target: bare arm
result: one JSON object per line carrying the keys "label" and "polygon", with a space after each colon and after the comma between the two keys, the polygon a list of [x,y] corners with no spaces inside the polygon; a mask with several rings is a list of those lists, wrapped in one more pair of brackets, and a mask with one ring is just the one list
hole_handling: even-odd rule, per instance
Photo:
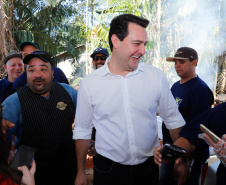
{"label": "bare arm", "polygon": [[75,143],[76,152],[77,160],[77,174],[75,182],[75,185],[87,185],[87,180],[85,170],[86,160],[86,156],[88,151],[90,140],[76,140]]}
{"label": "bare arm", "polygon": [[178,127],[180,128],[173,129],[169,129],[169,132],[171,137],[174,143],[179,137],[179,132],[181,131],[182,127]]}
{"label": "bare arm", "polygon": [[192,144],[185,138],[183,137],[179,137],[174,143],[174,145],[176,145],[180,147],[185,149],[186,151],[186,155],[192,155],[193,153],[196,149],[196,147]]}

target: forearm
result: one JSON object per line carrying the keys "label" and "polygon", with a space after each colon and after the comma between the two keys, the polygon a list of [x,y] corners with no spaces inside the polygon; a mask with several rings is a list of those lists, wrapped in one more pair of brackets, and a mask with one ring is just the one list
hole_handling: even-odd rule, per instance
{"label": "forearm", "polygon": [[196,149],[196,147],[192,144],[185,138],[183,137],[179,137],[174,143],[174,145],[178,146],[186,150],[186,157],[187,155],[190,159],[191,156],[193,156],[194,152]]}
{"label": "forearm", "polygon": [[76,140],[75,143],[76,152],[77,160],[77,172],[80,173],[84,173],[85,171],[86,160],[86,156],[88,151],[90,140]]}
{"label": "forearm", "polygon": [[179,132],[181,131],[182,127],[178,127],[180,128],[173,129],[169,129],[169,132],[171,137],[174,143],[179,137]]}

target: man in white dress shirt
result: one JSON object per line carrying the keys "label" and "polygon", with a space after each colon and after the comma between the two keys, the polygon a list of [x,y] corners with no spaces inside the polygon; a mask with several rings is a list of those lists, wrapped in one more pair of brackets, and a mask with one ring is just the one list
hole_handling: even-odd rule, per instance
{"label": "man in white dress shirt", "polygon": [[185,123],[179,112],[174,99],[170,91],[168,82],[162,71],[150,65],[139,63],[140,59],[145,53],[145,46],[147,43],[147,38],[146,27],[150,24],[148,20],[129,14],[125,14],[117,16],[113,19],[110,25],[109,40],[112,56],[108,58],[104,66],[87,75],[80,83],[78,95],[78,100],[73,138],[75,141],[78,165],[77,176],[75,182],[76,185],[83,185],[87,184],[85,169],[86,154],[88,150],[92,128],[96,127],[96,141],[95,146],[97,153],[95,161],[94,174],[94,185],[127,185],[158,184],[158,168],[153,159],[153,155],[154,147],[159,145],[157,120],[156,116],[157,112],[161,116],[170,132],[171,136],[174,141],[178,136],[178,132]]}

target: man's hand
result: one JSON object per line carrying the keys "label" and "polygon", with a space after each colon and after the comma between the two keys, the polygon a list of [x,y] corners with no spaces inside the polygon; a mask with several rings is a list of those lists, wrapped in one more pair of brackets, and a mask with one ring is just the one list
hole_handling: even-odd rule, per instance
{"label": "man's hand", "polygon": [[34,175],[36,171],[36,165],[34,159],[31,165],[31,169],[29,170],[26,166],[18,167],[18,170],[22,172],[23,173],[22,180],[23,181],[21,181],[23,185],[35,185],[35,182]]}
{"label": "man's hand", "polygon": [[2,119],[2,127],[4,135],[9,128],[12,128],[16,125],[11,122],[5,119]]}
{"label": "man's hand", "polygon": [[162,154],[161,156],[160,150],[161,150],[163,146],[156,146],[153,153],[154,157],[154,162],[159,166],[161,166],[162,158]]}
{"label": "man's hand", "polygon": [[225,166],[226,164],[226,134],[225,134],[222,136],[222,140],[221,140],[216,143],[205,133],[204,134],[205,137],[214,148],[214,150],[218,158],[222,161]]}
{"label": "man's hand", "polygon": [[183,158],[180,158],[176,160],[175,163],[174,170],[174,174],[175,180],[178,180],[179,184],[180,185],[184,183],[184,181],[185,183],[190,173],[190,162],[187,161],[186,158],[182,159]]}
{"label": "man's hand", "polygon": [[155,147],[153,154],[154,156],[154,162],[159,166],[161,166],[161,163],[168,163],[171,162],[164,159],[162,159],[162,154],[161,156],[160,150],[162,149],[163,145]]}
{"label": "man's hand", "polygon": [[77,173],[77,174],[74,185],[87,185],[88,184],[87,181],[86,173],[84,172],[82,173]]}

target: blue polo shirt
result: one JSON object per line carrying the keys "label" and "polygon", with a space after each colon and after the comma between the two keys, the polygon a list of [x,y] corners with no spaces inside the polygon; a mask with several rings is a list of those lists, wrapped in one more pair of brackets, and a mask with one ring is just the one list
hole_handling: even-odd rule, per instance
{"label": "blue polo shirt", "polygon": [[8,74],[4,79],[0,80],[0,105],[5,99],[6,97],[7,99],[7,96],[12,94],[13,90],[13,83],[8,81],[7,78],[8,78]]}
{"label": "blue polo shirt", "polygon": [[[9,129],[8,131],[9,135],[15,135],[20,141],[20,139],[22,135],[23,129],[22,112],[20,102],[17,93],[14,93],[5,100],[2,104],[4,106],[3,113],[3,118],[15,124],[15,127]],[[62,85],[69,94],[71,97],[74,104],[75,109],[76,111],[77,95],[77,90],[76,90],[72,87],[69,85],[62,83],[59,84]],[[50,97],[46,98],[49,99],[49,98]]]}

